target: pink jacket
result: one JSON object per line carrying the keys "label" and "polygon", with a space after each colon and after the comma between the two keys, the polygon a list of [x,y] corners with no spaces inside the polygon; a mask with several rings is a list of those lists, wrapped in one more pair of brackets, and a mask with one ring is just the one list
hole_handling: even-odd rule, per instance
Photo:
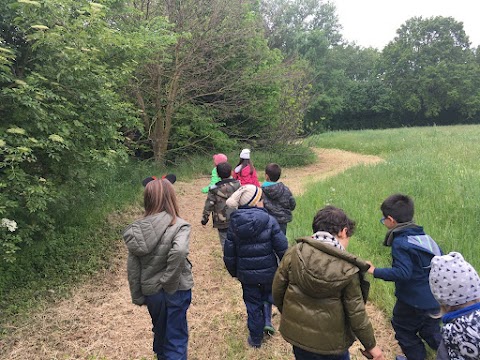
{"label": "pink jacket", "polygon": [[250,174],[250,165],[248,165],[242,169],[239,173],[235,172],[234,173],[234,178],[240,181],[241,186],[245,185],[250,184],[260,187],[260,184],[258,180],[256,171],[254,168],[252,174]]}

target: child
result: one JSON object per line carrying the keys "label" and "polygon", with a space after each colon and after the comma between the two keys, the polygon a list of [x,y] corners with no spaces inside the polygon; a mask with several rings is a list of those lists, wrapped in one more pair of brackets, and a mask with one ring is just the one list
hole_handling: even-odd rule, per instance
{"label": "child", "polygon": [[[381,208],[383,215],[381,221],[388,229],[383,245],[392,247],[392,268],[375,268],[372,264],[368,271],[376,278],[395,282],[395,295],[397,299],[393,312],[392,325],[395,331],[395,336],[402,350],[408,360],[424,360],[426,356],[426,350],[422,338],[434,351],[438,348],[441,338],[440,333],[439,320],[430,316],[439,312],[439,305],[431,293],[428,280],[430,263],[433,256],[442,254],[440,248],[430,236],[426,235],[422,227],[417,225],[413,222],[414,208],[413,200],[408,196],[401,194],[393,194],[382,203]],[[396,359],[405,359],[402,355]]]}
{"label": "child", "polygon": [[237,277],[242,286],[243,296],[247,311],[247,323],[249,331],[248,344],[252,347],[257,348],[261,346],[264,332],[271,335],[275,331],[271,323],[272,299],[271,291],[273,278],[278,265],[277,258],[281,259],[288,247],[288,243],[276,220],[263,208],[261,203],[262,189],[250,184],[240,187],[227,201],[227,206],[239,209],[232,213],[225,243],[224,252],[224,262],[228,271],[233,277]]}
{"label": "child", "polygon": [[[163,176],[162,175],[161,179],[165,179],[169,181],[172,185],[173,184],[176,182],[176,175],[174,174],[167,174]],[[151,176],[146,178],[142,181],[142,182],[143,187],[147,187],[145,186],[150,182],[154,180],[158,180],[156,176]]]}
{"label": "child", "polygon": [[222,180],[220,176],[218,175],[216,166],[221,163],[229,161],[226,155],[221,153],[219,153],[212,156],[215,167],[212,169],[211,178],[210,184],[203,188],[201,189],[202,193],[208,193],[210,187],[214,185],[218,182]]}
{"label": "child", "polygon": [[292,212],[296,206],[296,202],[289,188],[281,182],[276,182],[279,180],[281,173],[281,169],[279,165],[274,163],[271,163],[266,166],[265,173],[265,177],[266,181],[262,184],[262,188],[264,196],[264,206],[270,215],[274,216],[278,222],[282,230],[286,235],[287,223],[292,221]]}
{"label": "child", "polygon": [[157,356],[158,360],[170,359],[187,360],[188,338],[187,311],[191,302],[191,290],[193,286],[192,267],[188,258],[191,227],[187,222],[179,217],[178,205],[172,184],[165,179],[150,181],[146,186],[144,192],[144,202],[145,212],[143,217],[127,227],[123,235],[128,251],[128,259],[127,270],[132,302],[138,306],[146,305],[152,321],[154,334],[153,349]]}
{"label": "child", "polygon": [[382,352],[376,343],[372,326],[368,318],[365,308],[368,292],[368,283],[364,279],[364,275],[369,266],[366,262],[346,251],[351,236],[355,229],[355,222],[349,219],[341,209],[332,206],[328,206],[318,211],[313,221],[313,236],[297,239],[297,243],[284,256],[275,275],[273,283],[273,297],[274,303],[282,314],[280,327],[280,331],[285,340],[292,344],[296,359],[349,360],[349,348],[357,337],[365,348],[364,353],[374,359],[383,360]]}
{"label": "child", "polygon": [[461,254],[456,252],[452,252],[447,255],[441,256],[436,256],[432,259],[429,280],[431,291],[440,304],[441,308],[443,326],[441,330],[442,338],[437,354],[437,360],[462,359],[480,359],[480,277],[470,263],[466,262]]}
{"label": "child", "polygon": [[216,170],[221,179],[222,180],[210,187],[203,211],[203,216],[201,222],[202,225],[206,225],[209,219],[210,213],[212,213],[213,219],[213,227],[218,229],[221,246],[223,251],[224,244],[226,239],[229,222],[230,211],[226,204],[226,200],[240,187],[240,182],[232,178],[231,177],[232,168],[230,164],[226,162],[222,162],[217,165]]}
{"label": "child", "polygon": [[234,173],[234,178],[240,181],[241,185],[245,185],[250,184],[260,187],[260,184],[258,180],[256,171],[250,159],[250,149],[243,149],[240,154],[240,160],[235,168]]}

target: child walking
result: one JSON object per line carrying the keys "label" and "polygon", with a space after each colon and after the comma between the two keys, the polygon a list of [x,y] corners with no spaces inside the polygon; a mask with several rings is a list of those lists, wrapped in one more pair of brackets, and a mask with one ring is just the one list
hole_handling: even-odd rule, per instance
{"label": "child walking", "polygon": [[281,169],[279,165],[275,163],[269,163],[265,169],[265,177],[266,181],[262,184],[262,188],[264,196],[264,207],[278,222],[285,235],[287,228],[287,223],[292,221],[292,212],[296,206],[296,202],[289,188],[281,182],[278,182],[281,174]]}
{"label": "child walking", "polygon": [[[442,255],[441,249],[431,237],[425,233],[422,227],[415,224],[413,220],[414,210],[413,200],[409,196],[402,194],[394,194],[385,199],[381,206],[383,217],[380,222],[388,228],[383,245],[391,247],[392,263],[392,268],[377,268],[369,262],[371,266],[367,271],[376,278],[395,282],[395,295],[397,300],[393,310],[392,324],[397,341],[408,360],[426,360],[426,350],[422,339],[435,351],[438,347],[441,339],[439,319],[432,317],[432,314],[439,314],[439,305],[432,294],[429,284],[429,279],[430,262],[434,256]],[[402,356],[397,356],[397,360],[406,359]]]}
{"label": "child walking", "polygon": [[228,162],[222,162],[217,165],[216,170],[221,179],[219,182],[210,187],[204,207],[201,223],[203,225],[207,225],[211,212],[213,219],[213,227],[218,229],[222,252],[223,250],[228,228],[231,209],[227,207],[226,201],[236,190],[240,188],[240,182],[231,177],[232,167]]}
{"label": "child walking", "polygon": [[218,175],[217,170],[217,165],[221,163],[229,161],[226,155],[221,153],[217,153],[219,154],[215,154],[211,157],[213,158],[214,167],[212,170],[210,184],[205,187],[201,189],[202,193],[208,193],[210,187],[214,185],[218,182],[222,180],[220,176]]}
{"label": "child walking", "polygon": [[140,306],[146,305],[152,320],[154,334],[153,349],[157,356],[158,360],[187,360],[188,338],[187,311],[191,302],[191,290],[193,286],[192,267],[188,257],[191,226],[184,220],[179,217],[178,206],[173,186],[167,179],[148,181],[144,191],[144,202],[145,212],[143,217],[127,227],[123,235],[128,251],[128,279],[133,303]]}
{"label": "child walking", "polygon": [[250,184],[239,188],[226,202],[229,207],[239,207],[231,216],[224,249],[224,262],[229,273],[241,282],[247,313],[247,325],[249,330],[248,345],[257,348],[261,346],[264,332],[272,334],[274,330],[271,323],[272,299],[272,281],[278,265],[278,259],[282,258],[288,247],[288,243],[276,220],[263,208],[261,200],[262,194],[262,189]]}
{"label": "child walking", "polygon": [[436,256],[432,259],[429,280],[431,291],[440,304],[441,308],[443,326],[441,330],[442,340],[437,352],[437,360],[448,360],[452,359],[469,360],[480,360],[480,278],[476,270],[457,252],[452,252],[447,255]]}
{"label": "child walking", "polygon": [[234,178],[240,181],[241,185],[245,185],[250,184],[260,187],[260,183],[259,183],[256,171],[250,158],[250,149],[243,149],[240,154],[240,159],[237,165],[234,170]]}
{"label": "child walking", "polygon": [[365,261],[346,251],[347,247],[355,229],[355,222],[347,217],[343,210],[332,206],[327,206],[316,213],[312,226],[314,235],[297,239],[297,244],[290,248],[281,261],[273,282],[273,299],[281,314],[280,331],[285,340],[292,344],[296,360],[349,360],[349,348],[357,337],[365,348],[364,353],[374,360],[383,360],[383,353],[376,344],[373,328],[366,313],[365,304],[368,294],[368,283],[364,279],[364,275],[369,266]]}

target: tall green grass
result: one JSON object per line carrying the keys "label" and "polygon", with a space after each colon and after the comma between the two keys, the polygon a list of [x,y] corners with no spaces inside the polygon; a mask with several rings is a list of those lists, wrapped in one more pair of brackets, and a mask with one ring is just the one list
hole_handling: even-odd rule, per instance
{"label": "tall green grass", "polygon": [[[480,270],[480,248],[479,233],[480,207],[480,162],[477,157],[480,152],[480,126],[454,126],[446,127],[412,128],[328,133],[312,137],[307,140],[307,145],[328,148],[335,148],[383,157],[386,162],[371,166],[361,166],[350,169],[342,174],[311,186],[305,194],[299,199],[293,222],[289,229],[289,239],[311,233],[311,222],[316,211],[328,203],[343,208],[357,223],[357,231],[350,241],[349,250],[373,262],[376,267],[391,266],[390,249],[382,245],[386,229],[379,221],[382,215],[379,209],[381,203],[389,195],[399,192],[412,196],[415,202],[415,219],[439,244],[444,252],[460,251],[475,268]],[[379,280],[373,280],[372,300],[389,312],[394,304],[393,285]]]}

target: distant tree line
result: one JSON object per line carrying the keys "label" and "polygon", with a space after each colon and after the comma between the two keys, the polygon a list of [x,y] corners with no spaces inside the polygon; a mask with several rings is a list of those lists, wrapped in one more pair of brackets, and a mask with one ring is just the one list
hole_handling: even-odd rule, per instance
{"label": "distant tree line", "polygon": [[161,164],[192,153],[230,150],[239,142],[270,148],[287,143],[300,135],[332,129],[355,129],[438,124],[477,123],[480,119],[480,49],[472,49],[462,24],[451,18],[408,19],[383,51],[360,47],[343,39],[335,8],[330,2],[314,0],[99,0],[5,0],[0,3],[0,218],[0,258],[12,262],[18,249],[56,227],[54,214],[71,205],[75,195],[71,190],[90,186],[89,167],[114,165],[132,153],[151,158]]}

